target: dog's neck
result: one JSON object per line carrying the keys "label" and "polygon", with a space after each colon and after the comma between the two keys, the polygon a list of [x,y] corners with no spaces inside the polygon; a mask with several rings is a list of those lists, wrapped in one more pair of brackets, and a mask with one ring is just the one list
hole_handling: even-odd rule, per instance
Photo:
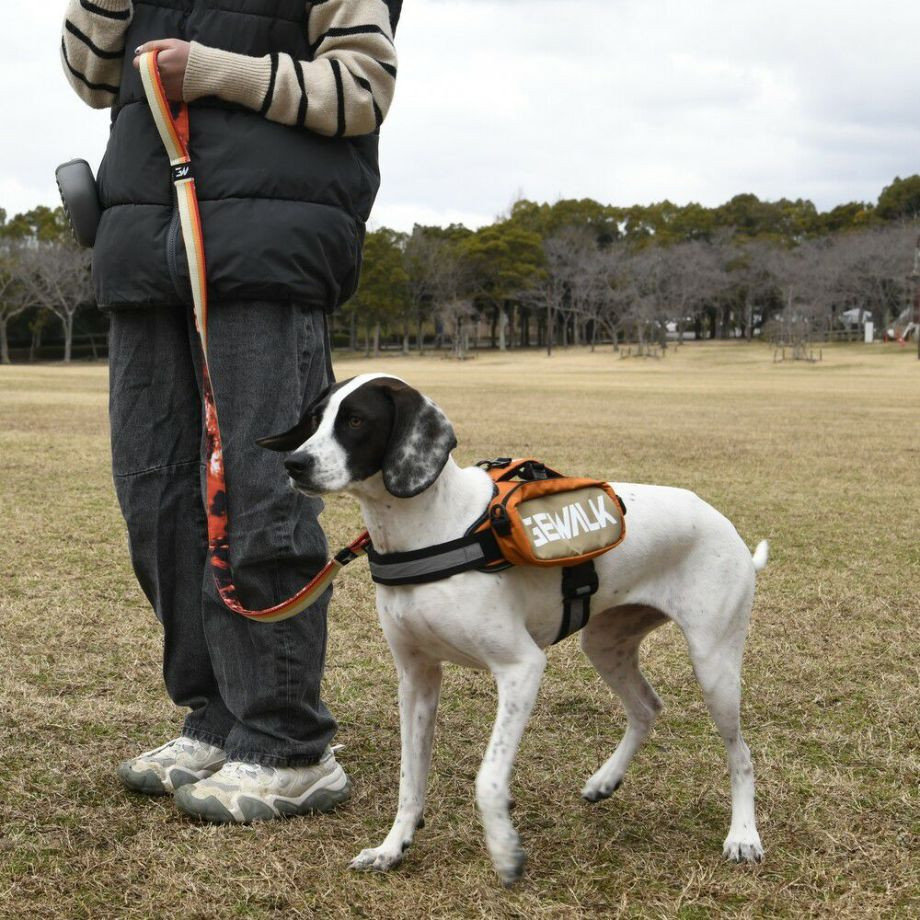
{"label": "dog's neck", "polygon": [[449,457],[446,465],[434,483],[420,494],[411,498],[396,498],[387,491],[379,473],[348,490],[359,502],[367,528],[376,550],[382,553],[407,551],[441,543],[460,537],[484,512],[493,494],[493,484],[488,475],[476,467],[461,468]]}

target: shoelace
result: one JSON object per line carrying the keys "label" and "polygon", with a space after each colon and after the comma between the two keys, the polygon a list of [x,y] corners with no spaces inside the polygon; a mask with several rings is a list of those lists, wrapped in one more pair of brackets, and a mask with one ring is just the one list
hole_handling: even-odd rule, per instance
{"label": "shoelace", "polygon": [[241,762],[234,762],[225,765],[221,771],[223,775],[231,775],[235,777],[255,779],[269,775],[274,772],[273,768],[261,765]]}

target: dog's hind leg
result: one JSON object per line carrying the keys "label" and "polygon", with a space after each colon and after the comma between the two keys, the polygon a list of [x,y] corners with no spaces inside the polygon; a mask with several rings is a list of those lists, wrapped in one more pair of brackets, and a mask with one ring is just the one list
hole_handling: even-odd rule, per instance
{"label": "dog's hind leg", "polygon": [[736,861],[760,861],[763,857],[763,850],[756,826],[754,800],[754,774],[749,749],[742,736],[740,722],[741,663],[751,605],[751,592],[747,592],[727,617],[700,630],[687,630],[686,635],[692,663],[708,709],[725,744],[731,781],[732,808],[731,825],[723,846],[723,856]]}
{"label": "dog's hind leg", "polygon": [[662,705],[657,694],[640,671],[638,654],[641,642],[650,631],[668,621],[663,614],[652,608],[640,606],[623,606],[594,616],[582,632],[581,639],[582,649],[610,688],[622,701],[627,717],[627,728],[613,754],[587,781],[581,793],[586,800],[596,802],[608,797],[618,788],[633,757],[650,732]]}
{"label": "dog's hind leg", "polygon": [[417,828],[421,826],[428,776],[430,767],[435,720],[442,675],[441,663],[416,652],[402,649],[391,643],[399,674],[399,703],[401,734],[401,760],[398,809],[393,826],[381,846],[365,849],[350,863],[350,868],[385,871],[397,865],[412,842]]}
{"label": "dog's hind leg", "polygon": [[503,883],[508,886],[519,879],[523,871],[525,855],[510,817],[510,777],[517,750],[536,698],[546,662],[545,656],[527,633],[522,630],[511,644],[514,656],[488,662],[497,684],[498,704],[496,719],[487,749],[476,778],[476,799],[484,829],[488,849],[494,866]]}

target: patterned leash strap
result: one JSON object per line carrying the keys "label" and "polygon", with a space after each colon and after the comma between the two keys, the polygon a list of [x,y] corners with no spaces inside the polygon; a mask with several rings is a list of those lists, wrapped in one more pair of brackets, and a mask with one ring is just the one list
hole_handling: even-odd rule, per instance
{"label": "patterned leash strap", "polygon": [[205,411],[207,463],[206,468],[206,486],[209,559],[214,580],[222,600],[229,609],[246,617],[263,622],[274,622],[296,615],[315,602],[329,586],[343,566],[362,554],[371,541],[366,531],[352,543],[338,552],[305,587],[289,599],[263,610],[249,610],[242,604],[233,581],[228,538],[228,508],[221,437],[208,363],[207,323],[208,307],[204,243],[195,182],[189,150],[189,108],[183,103],[178,104],[178,115],[174,116],[162,84],[157,65],[157,50],[141,55],[140,70],[145,92],[157,128],[169,158],[190,276],[195,321],[202,352],[202,387]]}

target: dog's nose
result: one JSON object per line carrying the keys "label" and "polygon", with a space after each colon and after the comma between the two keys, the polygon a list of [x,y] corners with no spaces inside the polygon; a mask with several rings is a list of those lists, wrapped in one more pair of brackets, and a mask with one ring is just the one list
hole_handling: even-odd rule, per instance
{"label": "dog's nose", "polygon": [[284,465],[289,474],[293,477],[302,476],[313,464],[313,458],[306,454],[293,454],[285,460]]}

